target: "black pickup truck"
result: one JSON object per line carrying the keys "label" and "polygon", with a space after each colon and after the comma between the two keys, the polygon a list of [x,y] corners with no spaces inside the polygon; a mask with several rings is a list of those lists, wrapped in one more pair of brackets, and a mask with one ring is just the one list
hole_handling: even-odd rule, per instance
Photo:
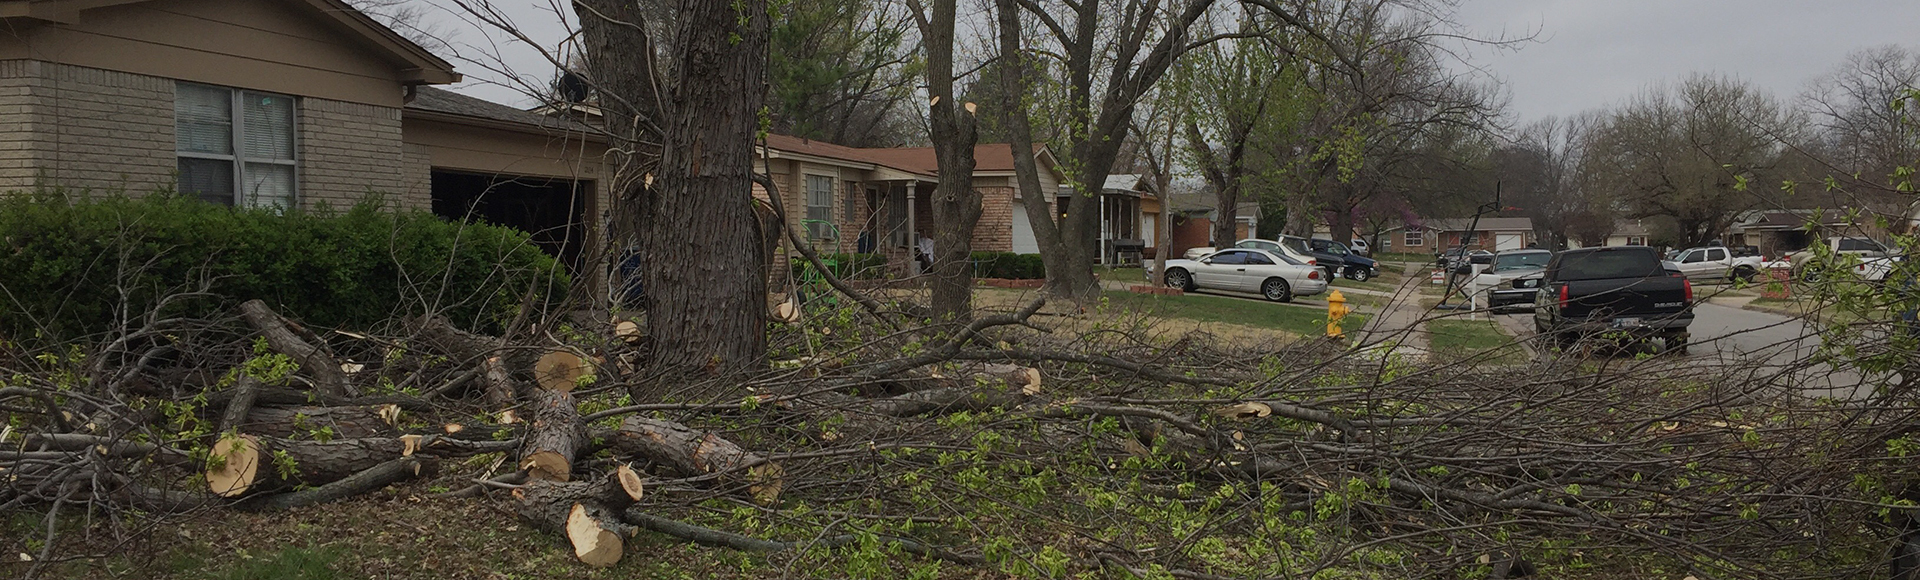
{"label": "black pickup truck", "polygon": [[1689,326],[1694,319],[1692,286],[1682,273],[1667,268],[1657,250],[1644,246],[1620,246],[1569,250],[1558,253],[1547,264],[1536,300],[1534,328],[1564,350],[1582,337],[1607,335],[1636,340],[1661,339],[1665,351],[1685,354]]}

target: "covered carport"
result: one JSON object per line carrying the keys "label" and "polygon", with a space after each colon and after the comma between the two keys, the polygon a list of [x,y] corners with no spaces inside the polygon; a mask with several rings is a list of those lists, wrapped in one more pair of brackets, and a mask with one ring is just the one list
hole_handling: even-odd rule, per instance
{"label": "covered carport", "polygon": [[512,227],[529,233],[535,243],[577,272],[588,266],[581,261],[598,242],[594,216],[600,216],[607,204],[601,183],[606,176],[606,141],[601,134],[575,119],[542,115],[436,89],[422,88],[403,112],[403,133],[406,152],[416,180],[426,182],[430,198],[428,204],[434,213],[450,219],[476,221]]}

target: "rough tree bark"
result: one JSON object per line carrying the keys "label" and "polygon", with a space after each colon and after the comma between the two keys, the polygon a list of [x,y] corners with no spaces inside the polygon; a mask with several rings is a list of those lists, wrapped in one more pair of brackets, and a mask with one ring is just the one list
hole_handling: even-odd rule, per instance
{"label": "rough tree bark", "polygon": [[929,17],[919,20],[927,53],[926,75],[931,103],[930,126],[939,172],[939,184],[933,200],[933,217],[935,222],[932,311],[937,320],[964,321],[971,316],[972,271],[969,260],[973,231],[982,213],[982,194],[973,188],[974,151],[978,136],[973,103],[960,104],[955,98],[953,53],[958,0],[935,0]]}
{"label": "rough tree bark", "polygon": [[[655,57],[642,9],[629,1],[583,0],[577,3],[589,52],[589,76],[607,105],[610,130],[628,151],[659,151],[657,179],[634,163],[624,164],[625,178],[615,181],[618,218],[642,257],[649,334],[653,339],[653,364],[660,370],[697,370],[708,374],[747,370],[765,365],[765,261],[751,195],[755,138],[766,87],[768,17],[764,0],[692,0],[680,4],[673,18],[677,29],[669,68],[641,62]],[[679,78],[660,83],[656,68],[676,71]]]}
{"label": "rough tree bark", "polygon": [[318,338],[298,325],[281,317],[270,309],[263,301],[256,299],[242,303],[240,307],[243,317],[249,324],[259,331],[273,349],[291,358],[299,364],[301,370],[311,375],[315,382],[315,388],[327,396],[352,396],[347,375],[338,362]]}

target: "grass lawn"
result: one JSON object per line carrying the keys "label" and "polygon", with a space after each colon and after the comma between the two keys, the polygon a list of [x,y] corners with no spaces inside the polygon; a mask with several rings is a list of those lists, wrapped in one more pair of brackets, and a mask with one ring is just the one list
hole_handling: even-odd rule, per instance
{"label": "grass lawn", "polygon": [[1489,351],[1500,350],[1490,361],[1507,363],[1524,361],[1524,352],[1512,345],[1512,338],[1500,329],[1497,322],[1490,320],[1472,320],[1444,319],[1427,322],[1427,328],[1433,352],[1444,356],[1462,358],[1481,355]]}
{"label": "grass lawn", "polygon": [[[1111,304],[1159,317],[1277,329],[1297,335],[1312,336],[1324,334],[1326,312],[1322,309],[1308,308],[1229,297],[1194,294],[1179,296],[1146,295],[1127,292],[1108,292],[1106,296]],[[1353,314],[1342,320],[1343,329],[1361,329],[1369,315]]]}
{"label": "grass lawn", "polygon": [[1337,290],[1344,288],[1358,288],[1390,293],[1398,290],[1399,284],[1398,279],[1388,280],[1383,277],[1363,282],[1357,282],[1353,280],[1342,278],[1334,284],[1332,289]]}
{"label": "grass lawn", "polygon": [[1145,268],[1137,267],[1110,268],[1106,267],[1097,267],[1095,272],[1099,279],[1125,282],[1132,284],[1144,284],[1147,278]]}
{"label": "grass lawn", "polygon": [[1383,252],[1377,252],[1370,258],[1383,262],[1406,262],[1431,263],[1435,261],[1435,257],[1431,254],[1425,253],[1405,253]]}

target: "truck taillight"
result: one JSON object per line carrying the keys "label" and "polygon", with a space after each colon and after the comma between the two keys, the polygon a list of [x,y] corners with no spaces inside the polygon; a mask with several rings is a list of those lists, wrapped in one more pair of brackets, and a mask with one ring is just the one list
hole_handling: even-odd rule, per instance
{"label": "truck taillight", "polygon": [[1569,284],[1562,284],[1559,288],[1559,301],[1563,304],[1569,301]]}
{"label": "truck taillight", "polygon": [[1694,291],[1692,286],[1690,280],[1683,279],[1683,284],[1685,301],[1691,303],[1694,299]]}

